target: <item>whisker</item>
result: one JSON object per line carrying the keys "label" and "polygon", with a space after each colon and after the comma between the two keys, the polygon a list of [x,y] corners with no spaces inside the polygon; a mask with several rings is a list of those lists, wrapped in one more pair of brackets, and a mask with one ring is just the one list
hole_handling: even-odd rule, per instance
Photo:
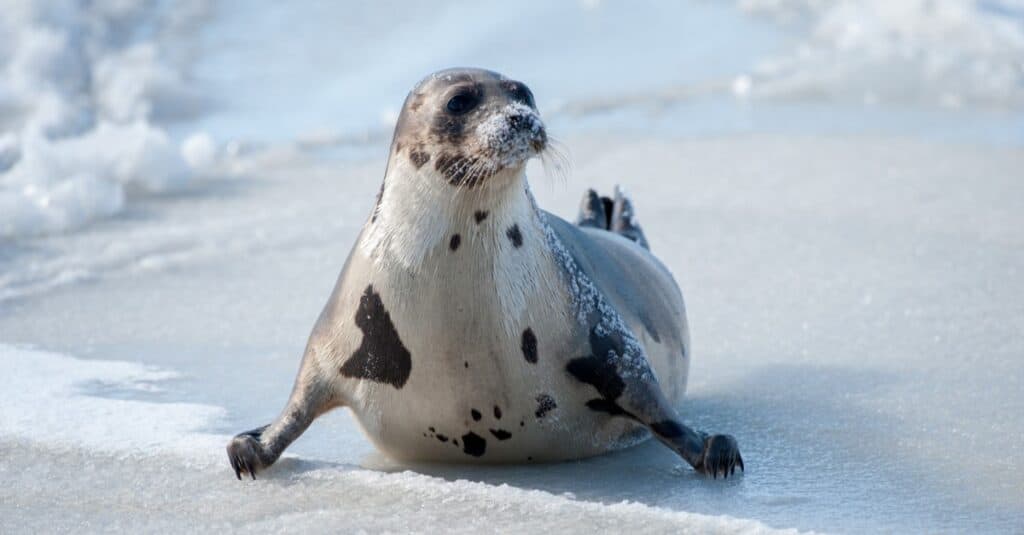
{"label": "whisker", "polygon": [[554,139],[549,136],[547,145],[540,155],[541,164],[545,174],[550,180],[564,184],[567,180],[571,172],[571,161],[566,154],[568,151],[567,147],[559,141]]}

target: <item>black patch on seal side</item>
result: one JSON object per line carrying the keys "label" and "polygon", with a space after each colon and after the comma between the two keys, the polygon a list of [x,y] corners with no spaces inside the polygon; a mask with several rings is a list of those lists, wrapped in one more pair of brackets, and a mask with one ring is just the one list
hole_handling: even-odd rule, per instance
{"label": "black patch on seal side", "polygon": [[506,234],[512,243],[514,247],[518,248],[522,246],[523,242],[523,238],[518,224],[514,224],[507,230]]}
{"label": "black patch on seal side", "polygon": [[536,399],[538,405],[534,415],[538,418],[542,418],[549,412],[557,408],[557,404],[553,397],[548,394],[539,394]]}
{"label": "black patch on seal side", "polygon": [[521,338],[521,349],[525,359],[528,362],[534,364],[538,362],[538,358],[537,339],[531,328],[528,328],[523,331]]}
{"label": "black patch on seal side", "polygon": [[625,389],[625,384],[618,373],[617,368],[612,359],[622,355],[624,351],[624,345],[621,334],[615,333],[604,335],[598,334],[596,328],[592,328],[589,339],[591,347],[592,355],[571,360],[565,368],[574,378],[595,388],[601,397],[592,399],[586,402],[586,406],[592,410],[607,413],[611,415],[622,415],[637,419],[618,405],[617,401]]}
{"label": "black patch on seal side", "polygon": [[437,434],[436,437],[440,442],[446,442],[448,441],[448,437],[442,434]]}
{"label": "black patch on seal side", "polygon": [[656,343],[660,343],[661,341],[660,336],[651,318],[644,312],[640,312],[638,315],[640,321],[647,332]]}
{"label": "black patch on seal side", "polygon": [[494,406],[494,410],[493,413],[495,418],[500,420],[502,416],[502,412],[499,406]]}
{"label": "black patch on seal side", "polygon": [[657,434],[667,438],[674,438],[682,436],[684,432],[683,428],[676,422],[671,420],[664,420],[666,421],[655,422],[650,424],[650,428]]}
{"label": "black patch on seal side", "polygon": [[490,433],[497,439],[501,441],[508,440],[512,435],[511,433],[505,430],[501,429],[489,429]]}
{"label": "black patch on seal side", "polygon": [[472,418],[474,421],[478,421],[482,418],[482,414],[477,410],[475,409],[471,409],[471,414]]}
{"label": "black patch on seal side", "polygon": [[402,342],[388,313],[380,297],[370,284],[366,289],[360,299],[360,303],[355,316],[355,323],[363,333],[362,343],[339,370],[344,377],[363,379],[389,384],[398,389],[402,388],[408,379],[411,371],[411,355]]}
{"label": "black patch on seal side", "polygon": [[411,149],[409,156],[410,160],[417,169],[421,168],[425,164],[431,159],[430,154],[421,150]]}
{"label": "black patch on seal side", "polygon": [[483,210],[479,210],[474,212],[474,219],[477,224],[479,224],[487,218],[489,214],[489,211]]}
{"label": "black patch on seal side", "polygon": [[486,440],[473,432],[470,432],[462,436],[463,448],[464,453],[476,457],[481,457],[486,452]]}
{"label": "black patch on seal side", "polygon": [[460,234],[453,234],[450,240],[449,246],[452,251],[454,251],[458,249],[461,243],[461,238]]}

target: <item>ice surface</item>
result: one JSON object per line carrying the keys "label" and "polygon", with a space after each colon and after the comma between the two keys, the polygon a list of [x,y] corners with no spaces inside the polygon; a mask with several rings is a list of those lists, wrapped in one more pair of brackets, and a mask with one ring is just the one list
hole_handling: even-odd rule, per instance
{"label": "ice surface", "polygon": [[[707,528],[704,517],[671,516],[657,524],[663,510],[756,519],[770,526],[833,531],[1008,531],[1022,518],[1020,436],[1024,433],[1019,305],[1022,207],[1016,170],[1024,163],[1020,151],[887,140],[754,137],[712,140],[570,138],[577,170],[562,186],[532,174],[540,205],[570,214],[585,184],[604,190],[628,177],[648,235],[686,293],[694,345],[690,390],[681,413],[698,428],[734,433],[742,446],[749,472],[725,484],[700,478],[676,456],[655,442],[589,461],[539,467],[483,468],[396,464],[376,454],[346,411],[324,416],[290,451],[293,456],[255,483],[237,483],[221,455],[226,435],[266,423],[284,404],[306,336],[373,201],[384,161],[358,165],[292,158],[261,161],[253,181],[172,202],[152,200],[138,217],[112,220],[76,235],[48,237],[33,248],[8,250],[2,272],[47,261],[53,264],[100,255],[115,238],[126,261],[92,264],[90,282],[50,286],[0,303],[0,339],[75,355],[54,360],[7,349],[5,365],[29,393],[11,408],[45,421],[59,421],[64,405],[108,406],[107,425],[122,422],[118,403],[151,403],[122,411],[135,422],[137,411],[173,415],[152,440],[134,434],[148,425],[114,425],[108,440],[151,447],[133,451],[138,464],[122,464],[123,448],[69,446],[66,434],[2,434],[4,458],[32,467],[17,481],[35,497],[1,501],[18,505],[18,526],[29,528],[49,511],[30,507],[62,495],[62,487],[103,488],[101,496],[78,507],[68,525],[170,528],[197,491],[211,502],[196,519],[199,526],[314,526],[318,519],[369,529],[449,527],[464,512],[508,526],[538,530],[565,514],[580,531],[651,523],[651,531]],[[553,501],[566,492],[589,504],[638,502],[645,517],[579,513],[576,504],[528,516],[534,498],[507,498],[506,491]],[[93,471],[68,473],[30,484],[46,465],[85,462]],[[114,502],[153,512],[149,520],[91,505]],[[46,380],[54,366],[67,366],[67,379]],[[147,365],[176,375],[156,381]],[[98,476],[133,483],[95,485]],[[140,380],[159,388],[137,391]]]}
{"label": "ice surface", "polygon": [[[775,527],[836,532],[1015,532],[1024,524],[1024,309],[1024,191],[1019,68],[1019,2],[846,2],[520,3],[516,13],[468,3],[382,9],[375,4],[277,4],[258,11],[228,0],[209,10],[178,2],[13,3],[0,13],[0,102],[0,437],[0,532],[76,531],[502,531],[758,533]],[[237,482],[223,455],[227,436],[269,422],[286,400],[307,336],[373,203],[384,170],[389,122],[410,85],[432,69],[462,64],[491,67],[530,83],[549,131],[571,155],[573,173],[550,180],[531,166],[532,189],[541,207],[571,217],[586,186],[609,194],[616,183],[628,185],[653,250],[675,274],[685,295],[694,349],[684,419],[699,429],[736,435],[749,471],[733,481],[707,481],[654,441],[602,458],[554,465],[487,467],[397,464],[377,454],[346,410],[324,415],[260,481]]]}

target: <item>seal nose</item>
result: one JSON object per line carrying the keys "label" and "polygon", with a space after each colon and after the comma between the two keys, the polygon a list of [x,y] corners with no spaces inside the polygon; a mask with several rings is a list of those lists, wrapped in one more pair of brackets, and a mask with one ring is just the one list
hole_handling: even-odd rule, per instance
{"label": "seal nose", "polygon": [[546,146],[547,140],[546,132],[543,124],[535,115],[528,113],[518,112],[507,115],[507,122],[510,128],[514,131],[526,134],[530,144],[534,150],[538,151],[542,150]]}
{"label": "seal nose", "polygon": [[507,120],[510,127],[517,130],[528,130],[532,122],[525,114],[519,113],[508,115]]}

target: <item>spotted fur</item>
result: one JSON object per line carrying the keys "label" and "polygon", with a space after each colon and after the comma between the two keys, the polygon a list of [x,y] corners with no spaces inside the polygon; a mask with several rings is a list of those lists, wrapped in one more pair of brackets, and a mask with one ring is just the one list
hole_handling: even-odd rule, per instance
{"label": "spotted fur", "polygon": [[[674,408],[685,387],[688,362],[686,322],[681,296],[666,269],[626,231],[637,234],[632,205],[616,196],[622,234],[608,232],[617,219],[602,215],[584,230],[539,210],[525,180],[525,161],[547,148],[547,135],[527,86],[488,71],[469,69],[437,72],[411,90],[396,125],[393,151],[370,222],[364,228],[313,331],[293,393],[280,417],[267,426],[236,436],[227,449],[236,474],[253,474],[269,465],[320,413],[347,405],[375,444],[389,455],[402,459],[495,462],[573,459],[628,446],[653,434],[702,472],[717,474],[743,464],[731,436],[704,436],[684,426]],[[604,212],[603,197],[592,203]]]}

